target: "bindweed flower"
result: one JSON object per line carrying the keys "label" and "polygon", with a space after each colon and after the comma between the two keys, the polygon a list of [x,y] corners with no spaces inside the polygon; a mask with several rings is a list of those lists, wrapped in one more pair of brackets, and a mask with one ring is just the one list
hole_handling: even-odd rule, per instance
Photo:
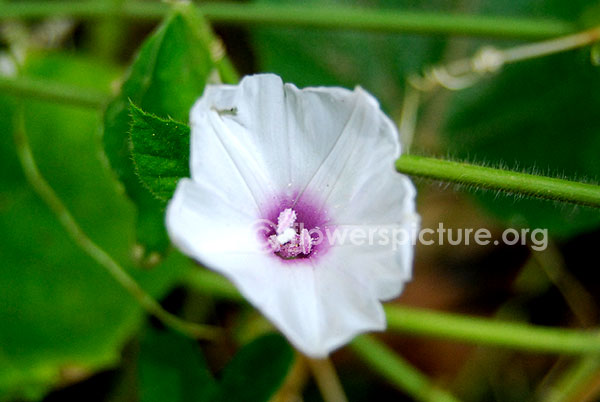
{"label": "bindweed flower", "polygon": [[352,91],[340,88],[306,88],[301,90],[271,74],[248,76],[237,85],[210,85],[191,110],[191,179],[181,179],[167,210],[167,228],[172,241],[187,255],[230,279],[245,297],[255,306],[303,353],[312,357],[324,357],[363,331],[385,329],[386,321],[381,301],[397,297],[411,276],[413,245],[418,222],[414,201],[416,191],[409,179],[395,171],[394,162],[400,153],[398,134],[392,122],[382,113],[376,100],[359,87]]}

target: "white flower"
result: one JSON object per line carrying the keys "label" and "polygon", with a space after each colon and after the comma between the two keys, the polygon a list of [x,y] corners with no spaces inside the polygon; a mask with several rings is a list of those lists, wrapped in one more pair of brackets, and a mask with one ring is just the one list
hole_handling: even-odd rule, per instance
{"label": "white flower", "polygon": [[[172,240],[184,253],[230,279],[245,297],[279,328],[300,351],[312,357],[323,357],[361,332],[385,329],[386,321],[381,302],[398,296],[411,275],[413,246],[418,218],[414,206],[415,190],[409,179],[395,171],[394,162],[400,153],[397,131],[391,121],[382,113],[376,100],[359,87],[352,91],[340,88],[306,88],[301,90],[271,74],[248,76],[237,85],[210,85],[191,110],[191,179],[181,179],[167,210],[167,228]],[[403,242],[395,240],[400,232]]]}

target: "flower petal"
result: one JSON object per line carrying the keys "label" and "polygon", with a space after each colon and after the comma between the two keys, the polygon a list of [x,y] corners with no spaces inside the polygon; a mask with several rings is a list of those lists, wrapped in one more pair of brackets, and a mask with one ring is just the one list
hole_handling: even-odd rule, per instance
{"label": "flower petal", "polygon": [[[172,239],[185,253],[228,277],[248,300],[259,309],[304,353],[313,357],[323,357],[361,332],[385,328],[385,316],[380,301],[397,296],[410,276],[413,253],[412,243],[418,222],[414,204],[415,189],[407,178],[395,172],[394,161],[400,150],[397,133],[391,121],[382,113],[376,100],[359,88],[352,91],[340,88],[307,88],[300,90],[289,84],[284,85],[279,77],[268,74],[244,78],[238,86],[209,86],[192,110],[191,170],[193,181],[182,180],[167,210],[167,225]],[[275,197],[295,197],[299,195],[313,208],[326,210],[328,228],[340,229],[348,227],[364,230],[403,229],[409,234],[406,243],[385,242],[360,245],[349,243],[335,244],[316,258],[284,260],[262,245],[256,233],[255,219],[272,215]],[[293,232],[309,253],[313,243]],[[316,197],[321,205],[314,205],[311,197]]]}
{"label": "flower petal", "polygon": [[397,132],[394,125],[380,110],[377,101],[358,87],[355,91],[355,107],[337,143],[308,186],[308,192],[324,195],[323,201],[338,231],[361,232],[366,238],[359,244],[348,239],[341,244],[336,244],[329,252],[339,260],[352,261],[347,266],[346,271],[360,282],[368,284],[378,299],[387,300],[399,296],[406,281],[410,280],[415,240],[419,224],[419,217],[415,211],[415,188],[407,177],[396,172],[394,168],[394,161],[399,155],[400,149]]}
{"label": "flower petal", "polygon": [[221,196],[220,192],[188,179],[182,179],[167,210],[167,227],[172,240],[183,252],[214,270],[223,274],[234,283],[241,293],[284,333],[291,343],[304,353],[313,357],[323,357],[346,342],[358,333],[368,330],[384,329],[385,319],[381,306],[369,285],[365,285],[347,264],[356,250],[351,250],[341,258],[334,254],[318,265],[307,263],[289,263],[272,254],[261,253],[258,243],[254,241],[253,216]]}
{"label": "flower petal", "polygon": [[[203,181],[206,174],[217,175],[222,172],[213,170],[211,165],[225,157],[244,179],[248,187],[260,203],[272,196],[274,191],[297,191],[305,187],[334,147],[351,114],[355,96],[353,92],[342,88],[306,88],[301,90],[290,84],[283,84],[278,76],[271,74],[262,74],[243,78],[238,86],[207,86],[202,98],[193,106],[191,114],[192,134],[192,152],[191,169],[193,178],[201,176]],[[222,147],[218,154],[206,154],[216,146]]]}
{"label": "flower petal", "polygon": [[192,114],[192,127],[190,144],[191,150],[190,164],[192,179],[198,182],[205,182],[213,188],[220,188],[224,194],[243,193],[252,206],[258,210],[267,197],[274,192],[263,165],[252,156],[252,149],[246,146],[242,140],[248,133],[232,130],[224,124],[217,111],[208,109]]}
{"label": "flower petal", "polygon": [[323,203],[336,222],[352,224],[383,223],[395,222],[404,214],[414,212],[414,187],[408,178],[395,172],[394,163],[400,152],[398,134],[393,124],[381,111],[377,102],[373,97],[358,87],[354,93],[354,106],[353,111],[334,147],[308,185],[308,192],[322,195]]}
{"label": "flower petal", "polygon": [[[225,194],[222,189],[213,186],[208,182],[196,182],[189,179],[182,179],[178,184],[175,194],[168,206],[166,216],[166,224],[169,235],[173,243],[187,255],[199,261],[204,263],[204,257],[211,252],[225,252],[237,254],[249,252],[255,252],[260,249],[258,238],[256,234],[256,212],[248,204],[248,199],[244,198],[241,193]],[[237,194],[237,198],[232,197]]]}
{"label": "flower petal", "polygon": [[267,317],[302,353],[315,358],[325,357],[333,350],[341,346],[359,333],[370,330],[382,330],[385,326],[385,318],[382,307],[377,298],[370,293],[369,287],[359,283],[355,277],[346,273],[344,261],[332,261],[326,266],[311,267],[305,264],[292,265],[286,264],[270,255],[255,253],[249,253],[242,256],[224,252],[208,252],[203,259],[207,264],[230,279],[245,297]]}
{"label": "flower petal", "polygon": [[353,188],[345,187],[333,192],[334,197],[346,197],[343,207],[335,208],[336,230],[361,233],[366,237],[362,242],[353,242],[348,238],[341,244],[334,245],[329,252],[339,255],[340,259],[346,258],[345,253],[352,252],[355,270],[353,274],[376,288],[375,293],[380,300],[388,300],[396,297],[401,293],[404,283],[410,280],[416,239],[420,225],[420,217],[415,211],[415,188],[407,177],[397,173],[389,173],[363,175],[363,182]]}
{"label": "flower petal", "polygon": [[[411,279],[415,237],[418,229],[418,220],[407,219],[401,224],[377,225],[339,225],[334,229],[341,232],[346,231],[346,236],[329,250],[332,259],[348,262],[345,267],[346,274],[354,276],[358,282],[364,284],[371,289],[371,293],[379,300],[389,300],[399,296],[406,282]],[[360,233],[362,237],[351,238],[353,232]]]}
{"label": "flower petal", "polygon": [[351,274],[351,268],[356,262],[352,260],[353,256],[349,252],[343,260],[332,254],[325,265],[321,266],[316,271],[317,290],[320,298],[320,308],[324,325],[320,334],[324,355],[343,345],[359,334],[368,331],[380,331],[386,328],[386,320],[384,310],[379,300],[372,292],[369,284],[361,281],[355,276]]}

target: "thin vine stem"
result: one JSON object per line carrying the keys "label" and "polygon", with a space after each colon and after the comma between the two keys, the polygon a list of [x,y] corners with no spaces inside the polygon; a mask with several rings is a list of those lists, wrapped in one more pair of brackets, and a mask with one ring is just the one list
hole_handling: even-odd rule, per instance
{"label": "thin vine stem", "polygon": [[424,402],[457,402],[458,400],[448,392],[444,391],[432,384],[428,378],[409,363],[403,359],[392,350],[381,342],[370,336],[365,335],[357,338],[351,343],[350,348],[374,370],[388,380],[392,384],[399,389],[405,392],[416,400]]}
{"label": "thin vine stem", "polygon": [[14,131],[14,138],[18,157],[27,180],[37,194],[54,214],[67,233],[78,247],[79,247],[102,267],[148,312],[173,329],[189,337],[200,339],[213,339],[219,334],[215,328],[184,321],[167,311],[154,299],[105,251],[94,242],[82,229],[62,201],[41,174],[37,166],[26,133],[22,107],[16,114],[16,127]]}
{"label": "thin vine stem", "polygon": [[414,75],[408,76],[408,82],[413,88],[423,92],[429,92],[441,87],[451,90],[460,90],[472,86],[485,76],[499,71],[506,65],[551,55],[587,46],[600,41],[600,27],[596,26],[590,29],[568,35],[528,44],[515,46],[505,49],[498,49],[490,46],[486,46],[479,50],[474,56],[453,61],[445,65],[439,65],[427,68],[422,76]]}
{"label": "thin vine stem", "polygon": [[514,194],[519,194],[544,199],[570,203],[580,205],[600,208],[600,186],[591,184],[500,169],[447,160],[411,155],[405,155],[396,160],[396,168],[399,172],[414,176],[475,187],[489,189]]}
{"label": "thin vine stem", "polygon": [[441,65],[436,65],[426,68],[422,74],[412,74],[407,77],[406,93],[403,100],[402,111],[399,123],[402,143],[405,153],[409,152],[415,133],[417,125],[417,118],[422,94],[432,92],[440,88],[456,91],[471,87],[490,74],[498,73],[506,65],[551,55],[591,45],[600,40],[600,25],[586,30],[534,43],[519,45],[504,49],[500,49],[490,46],[484,46],[471,57],[463,58]]}
{"label": "thin vine stem", "polygon": [[600,336],[594,331],[579,330],[538,326],[524,323],[500,321],[448,313],[443,313],[420,309],[391,305],[385,307],[389,330],[408,334],[455,340],[455,341],[530,351],[573,355],[588,354],[600,355]]}
{"label": "thin vine stem", "polygon": [[[380,32],[449,35],[459,35],[508,39],[532,40],[566,35],[576,30],[576,26],[570,22],[553,19],[533,19],[475,15],[460,15],[448,13],[437,13],[392,9],[387,10],[352,7],[348,6],[316,6],[239,3],[209,3],[197,4],[198,9],[213,23],[257,26],[262,25],[289,27],[303,27],[348,30],[359,30]],[[70,16],[80,18],[104,18],[121,17],[140,20],[158,20],[168,12],[170,6],[165,3],[133,1],[122,5],[93,1],[77,2],[55,1],[34,1],[32,2],[0,2],[0,17],[5,18],[15,18],[28,19],[55,16]]]}

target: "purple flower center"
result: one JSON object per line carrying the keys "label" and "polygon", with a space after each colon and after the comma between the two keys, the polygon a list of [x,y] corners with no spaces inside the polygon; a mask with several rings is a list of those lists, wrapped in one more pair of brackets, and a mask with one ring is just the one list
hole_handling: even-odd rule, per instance
{"label": "purple flower center", "polygon": [[290,208],[286,208],[279,214],[276,233],[269,236],[268,241],[272,251],[282,258],[287,259],[295,258],[299,256],[308,256],[311,252],[313,244],[313,240],[308,229],[301,227],[299,228],[295,226],[297,215],[295,211]]}
{"label": "purple flower center", "polygon": [[264,242],[266,251],[277,257],[287,261],[300,261],[321,255],[330,247],[324,239],[324,232],[328,225],[328,221],[325,212],[314,206],[318,203],[304,201],[308,198],[305,194],[301,199],[296,202],[292,199],[280,200],[268,210],[266,218],[262,220],[268,226],[262,225],[258,234]]}

